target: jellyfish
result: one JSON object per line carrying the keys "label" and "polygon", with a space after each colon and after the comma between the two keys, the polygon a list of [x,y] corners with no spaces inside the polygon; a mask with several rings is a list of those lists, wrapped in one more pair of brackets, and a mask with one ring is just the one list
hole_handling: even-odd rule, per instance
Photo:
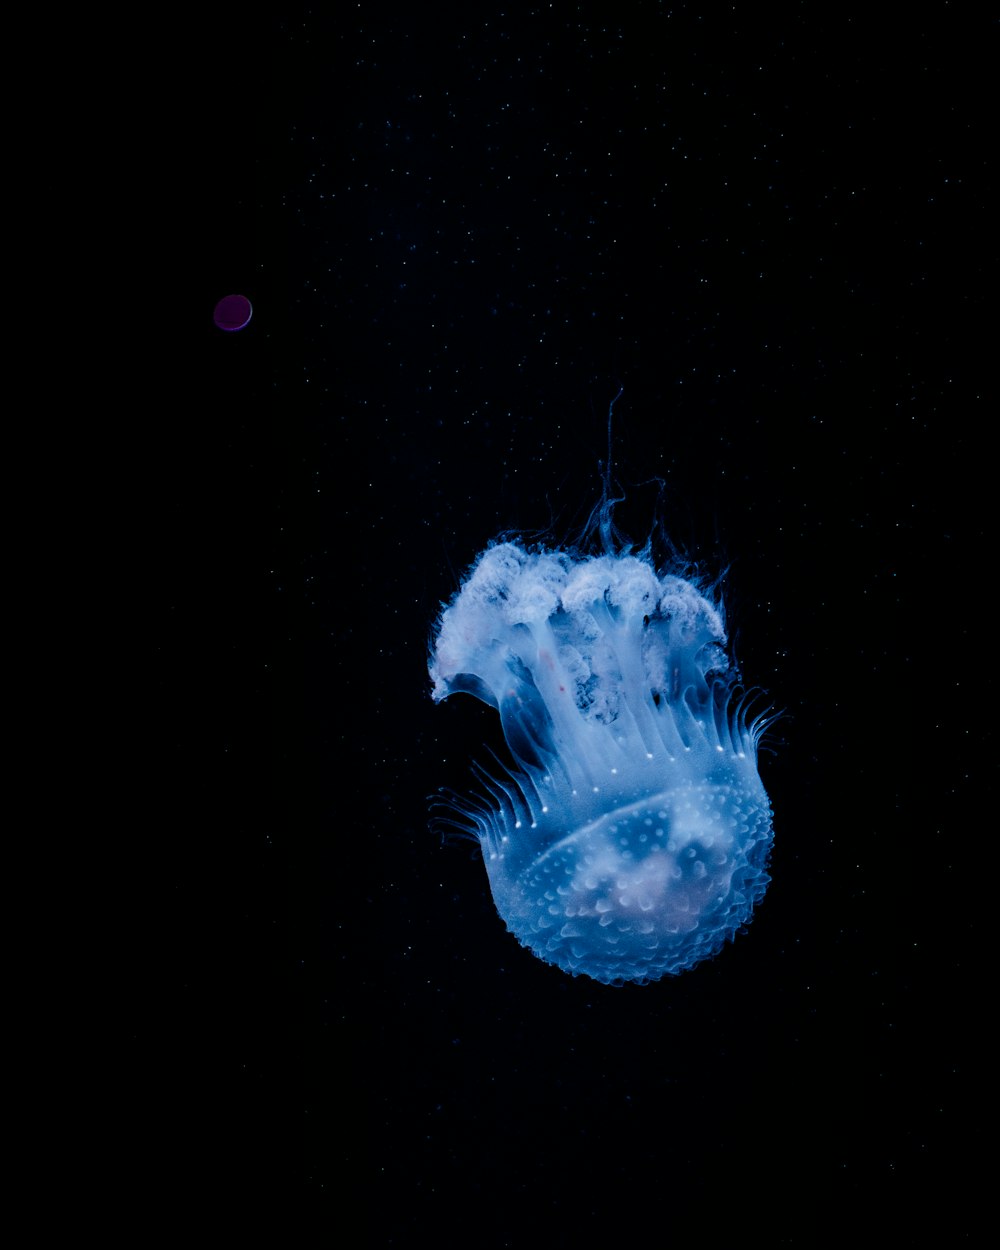
{"label": "jellyfish", "polygon": [[751,713],[755,703],[729,656],[721,599],[684,570],[657,572],[648,547],[635,555],[611,542],[607,490],[602,511],[603,554],[498,541],[483,550],[435,626],[428,668],[435,702],[465,692],[498,710],[510,757],[474,767],[479,787],[467,796],[441,792],[438,819],[479,841],[496,908],[512,935],[539,958],[567,972],[609,985],[644,984],[684,972],[715,955],[747,925],[768,884],[773,814],[756,764],[760,738],[771,716]]}

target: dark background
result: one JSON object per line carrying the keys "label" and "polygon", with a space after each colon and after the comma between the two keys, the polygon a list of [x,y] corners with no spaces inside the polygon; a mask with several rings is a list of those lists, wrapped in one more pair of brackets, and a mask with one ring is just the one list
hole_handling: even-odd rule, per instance
{"label": "dark background", "polygon": [[[165,415],[149,467],[155,490],[154,696],[162,708],[169,960],[134,1042],[136,1082],[155,1085],[157,1112],[136,1122],[168,1147],[153,1179],[243,1215],[281,1196],[290,1212],[321,1206],[328,1229],[373,1246],[579,1244],[695,1232],[709,1246],[741,1230],[807,1246],[835,1224],[877,1219],[908,1245],[940,1219],[958,1241],[971,1231],[986,1140],[976,1048],[981,984],[969,967],[988,915],[987,686],[991,671],[984,571],[995,400],[989,327],[995,281],[987,21],[939,3],[900,26],[876,28],[862,10],[791,6],[779,17],[639,3],[399,13],[379,5],[288,7],[271,20],[232,8],[201,16],[171,78],[161,191],[173,225],[161,245],[166,356],[153,401]],[[783,712],[760,764],[775,811],[773,882],[749,932],[707,966],[651,986],[609,989],[541,964],[503,931],[478,856],[428,830],[427,796],[444,784],[461,789],[498,727],[472,699],[431,704],[425,657],[434,617],[482,546],[508,529],[558,542],[576,537],[599,493],[609,402],[621,386],[612,439],[622,527],[641,542],[658,511],[673,541],[723,584],[738,661]],[[214,302],[236,290],[253,300],[254,320],[237,335],[212,326]],[[150,1071],[145,1044],[167,1056]]]}

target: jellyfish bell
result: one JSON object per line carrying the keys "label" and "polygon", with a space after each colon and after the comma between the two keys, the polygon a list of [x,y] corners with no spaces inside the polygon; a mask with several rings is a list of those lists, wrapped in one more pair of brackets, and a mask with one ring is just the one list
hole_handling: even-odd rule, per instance
{"label": "jellyfish bell", "polygon": [[[685,971],[715,954],[748,923],[769,882],[767,863],[772,841],[771,808],[757,769],[757,745],[769,717],[754,715],[728,655],[722,608],[696,582],[678,573],[659,574],[647,554],[614,554],[604,527],[605,554],[530,548],[514,542],[493,543],[481,554],[436,625],[429,668],[435,702],[465,691],[498,710],[513,763],[479,770],[480,793],[441,798],[438,816],[479,840],[497,910],[514,936],[544,961],[607,984],[645,983]],[[610,518],[607,489],[601,519]]]}
{"label": "jellyfish bell", "polygon": [[227,332],[234,332],[244,329],[250,322],[253,311],[251,301],[242,295],[234,294],[222,298],[215,306],[213,317],[215,325],[220,329]]}

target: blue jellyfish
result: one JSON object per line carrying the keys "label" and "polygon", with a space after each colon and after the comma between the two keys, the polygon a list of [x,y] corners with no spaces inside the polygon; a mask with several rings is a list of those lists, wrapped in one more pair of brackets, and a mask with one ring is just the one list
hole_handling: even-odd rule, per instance
{"label": "blue jellyfish", "polygon": [[772,841],[771,808],[757,769],[757,744],[770,717],[749,712],[751,699],[727,653],[722,605],[694,581],[677,573],[658,574],[647,549],[638,555],[611,551],[607,488],[602,513],[606,553],[597,555],[497,541],[481,554],[436,625],[429,667],[435,702],[465,691],[498,710],[513,762],[477,769],[480,793],[443,796],[444,821],[479,840],[496,906],[511,933],[542,960],[609,985],[646,983],[684,971],[717,954],[749,921],[769,882],[767,863]]}

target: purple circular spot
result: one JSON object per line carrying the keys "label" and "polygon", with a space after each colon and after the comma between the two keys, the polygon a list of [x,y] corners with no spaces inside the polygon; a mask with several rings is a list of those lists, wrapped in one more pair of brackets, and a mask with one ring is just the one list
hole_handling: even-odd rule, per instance
{"label": "purple circular spot", "polygon": [[214,310],[214,321],[217,327],[228,332],[242,330],[249,322],[252,315],[252,305],[246,297],[234,294],[225,297],[219,301]]}

